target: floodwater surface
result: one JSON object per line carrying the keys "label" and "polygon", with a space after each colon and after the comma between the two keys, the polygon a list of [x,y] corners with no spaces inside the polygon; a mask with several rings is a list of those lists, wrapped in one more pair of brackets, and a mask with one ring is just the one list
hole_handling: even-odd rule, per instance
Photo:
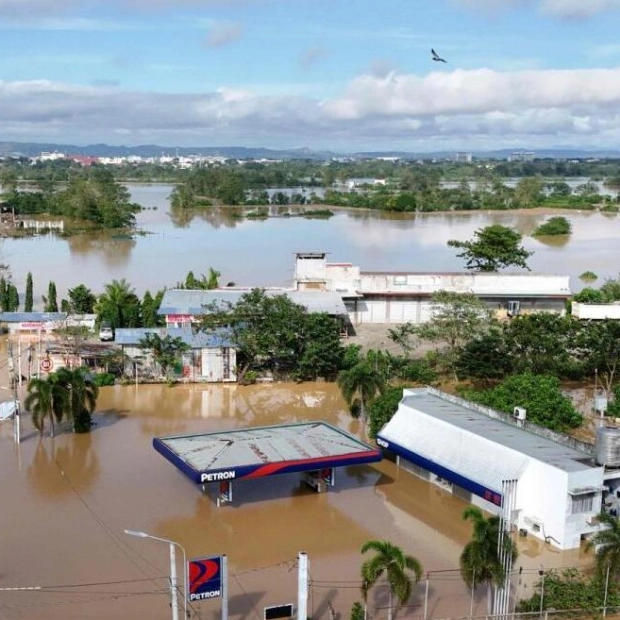
{"label": "floodwater surface", "polygon": [[[177,541],[191,558],[227,554],[229,565],[229,616],[237,620],[262,620],[265,606],[297,602],[296,555],[302,550],[309,555],[311,582],[308,614],[318,620],[348,619],[353,602],[361,599],[360,586],[361,546],[369,540],[386,538],[420,560],[429,579],[428,612],[433,619],[468,615],[471,597],[458,572],[458,557],[470,534],[470,525],[461,518],[465,503],[388,462],[336,470],[336,486],[319,495],[300,483],[298,473],[235,483],[233,505],[221,507],[152,448],[152,437],[323,419],[357,436],[365,437],[360,422],[351,418],[336,386],[328,383],[245,385],[116,386],[102,389],[91,435],[74,435],[61,428],[55,439],[38,437],[25,415],[19,449],[11,441],[11,422],[0,422],[0,588],[40,586],[40,590],[0,591],[0,617],[4,620],[44,618],[51,620],[130,618],[156,620],[170,617],[168,544],[124,534],[126,528]],[[517,595],[529,595],[538,567],[575,566],[590,560],[580,551],[558,553],[529,537],[519,540],[521,555],[516,565],[525,567]],[[424,580],[397,617],[422,619],[425,599]],[[369,597],[370,617],[383,620],[388,616],[386,588],[378,586]],[[220,612],[219,600],[191,604],[191,617],[217,620]],[[486,604],[482,587],[474,599],[474,612],[483,615]]]}
{"label": "floodwater surface", "polygon": [[196,274],[207,273],[210,266],[219,271],[221,285],[233,282],[241,286],[290,286],[293,276],[295,251],[327,252],[330,261],[354,263],[366,271],[462,271],[465,263],[447,243],[449,239],[467,240],[479,229],[491,224],[512,226],[524,235],[523,245],[534,254],[527,261],[533,272],[570,275],[572,288],[578,291],[583,285],[578,276],[589,269],[601,278],[617,276],[620,262],[620,217],[614,214],[568,211],[561,212],[572,224],[573,232],[569,237],[531,238],[536,227],[550,217],[538,211],[419,214],[412,215],[336,209],[333,217],[327,220],[314,220],[297,217],[281,217],[258,221],[235,217],[239,209],[224,207],[172,213],[168,198],[172,187],[168,185],[130,185],[133,199],[147,208],[137,217],[140,233],[132,236],[104,233],[74,236],[67,239],[53,235],[1,240],[0,261],[10,265],[13,279],[20,292],[24,290],[27,273],[32,271],[36,300],[46,293],[48,281],[55,280],[60,298],[71,287],[82,282],[98,294],[111,279],[126,278],[140,294],[176,285],[191,269]]}

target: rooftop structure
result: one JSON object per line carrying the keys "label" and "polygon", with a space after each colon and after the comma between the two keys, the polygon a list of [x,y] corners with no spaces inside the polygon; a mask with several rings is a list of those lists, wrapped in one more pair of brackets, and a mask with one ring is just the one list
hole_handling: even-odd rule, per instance
{"label": "rooftop structure", "polygon": [[232,480],[253,479],[294,472],[314,472],[318,477],[329,478],[333,485],[333,468],[343,466],[376,462],[382,459],[380,451],[364,443],[343,431],[323,422],[306,423],[252,428],[202,434],[156,438],[152,441],[154,448],[178,468],[196,484],[204,485],[214,482],[225,482],[229,485]]}

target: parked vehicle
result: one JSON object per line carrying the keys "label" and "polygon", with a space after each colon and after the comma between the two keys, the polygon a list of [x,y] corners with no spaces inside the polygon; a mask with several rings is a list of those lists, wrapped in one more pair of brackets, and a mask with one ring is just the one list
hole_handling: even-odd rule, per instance
{"label": "parked vehicle", "polygon": [[99,339],[102,341],[114,341],[114,334],[113,330],[110,325],[103,324],[100,328],[99,335]]}

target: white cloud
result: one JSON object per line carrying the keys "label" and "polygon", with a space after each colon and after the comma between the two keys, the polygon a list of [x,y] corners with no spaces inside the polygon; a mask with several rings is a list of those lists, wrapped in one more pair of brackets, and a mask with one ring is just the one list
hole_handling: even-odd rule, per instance
{"label": "white cloud", "polygon": [[227,23],[229,24],[217,24],[211,27],[206,38],[205,45],[210,48],[224,47],[240,39],[243,33],[243,27],[239,24]]}
{"label": "white cloud", "polygon": [[591,17],[604,12],[611,11],[620,10],[620,0],[542,0],[541,7],[542,12],[563,18],[574,19],[579,19]]}
{"label": "white cloud", "polygon": [[415,150],[500,148],[518,146],[533,148],[564,145],[614,147],[620,143],[620,68],[605,70],[495,72],[488,69],[434,73],[424,77],[391,72],[386,75],[364,75],[352,80],[339,97],[322,101],[288,92],[277,96],[260,95],[245,88],[225,86],[208,93],[164,93],[129,91],[115,84],[86,87],[48,81],[0,82],[0,134],[6,140],[93,142],[113,142],[116,136],[128,143],[152,142],[173,145],[238,144],[280,147],[306,144],[315,148],[338,148],[345,150],[384,148]]}
{"label": "white cloud", "polygon": [[505,9],[517,7],[534,6],[541,13],[565,19],[585,19],[609,11],[620,10],[620,0],[454,0],[459,4],[466,7],[480,9],[494,12]]}

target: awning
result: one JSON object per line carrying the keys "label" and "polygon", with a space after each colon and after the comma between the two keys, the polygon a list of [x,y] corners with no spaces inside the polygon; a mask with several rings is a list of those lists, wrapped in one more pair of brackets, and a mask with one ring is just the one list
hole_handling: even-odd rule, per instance
{"label": "awning", "polygon": [[604,485],[597,485],[595,486],[590,486],[582,487],[571,489],[568,492],[571,496],[575,496],[591,494],[601,492],[609,489]]}

